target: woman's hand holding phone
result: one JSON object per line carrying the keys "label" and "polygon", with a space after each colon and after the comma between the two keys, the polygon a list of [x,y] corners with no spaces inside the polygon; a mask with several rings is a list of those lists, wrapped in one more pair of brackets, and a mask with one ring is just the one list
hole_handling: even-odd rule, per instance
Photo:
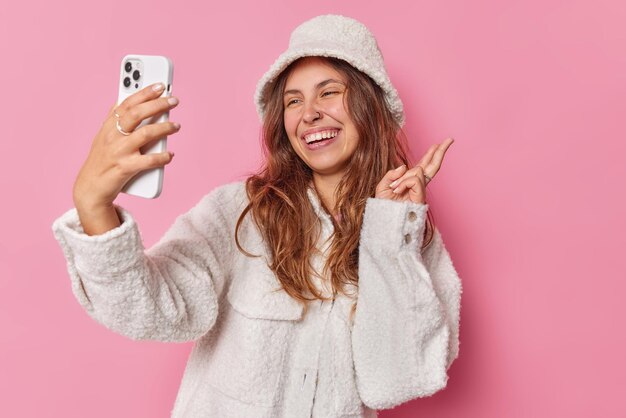
{"label": "woman's hand holding phone", "polygon": [[[113,204],[114,200],[128,181],[141,171],[164,166],[171,162],[173,155],[170,151],[143,155],[140,151],[141,147],[159,138],[171,135],[179,131],[180,125],[173,122],[168,122],[148,124],[137,129],[144,119],[159,115],[177,106],[178,100],[174,97],[160,97],[165,87],[161,82],[146,87],[128,97],[118,106],[112,107],[100,130],[94,138],[90,152],[76,179],[73,190],[73,199],[85,233],[89,235],[100,234],[121,225]],[[130,133],[127,137],[117,129],[117,122],[123,131]]]}

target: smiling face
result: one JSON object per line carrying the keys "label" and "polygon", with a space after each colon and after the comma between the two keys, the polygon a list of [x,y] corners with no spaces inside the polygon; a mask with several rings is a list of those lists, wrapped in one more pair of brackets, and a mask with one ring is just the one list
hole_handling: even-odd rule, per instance
{"label": "smiling face", "polygon": [[283,98],[284,106],[284,126],[291,145],[297,154],[313,171],[314,177],[325,176],[341,177],[357,147],[359,142],[359,135],[345,106],[346,84],[345,77],[322,59],[315,57],[306,57],[298,61],[292,69],[286,81]]}

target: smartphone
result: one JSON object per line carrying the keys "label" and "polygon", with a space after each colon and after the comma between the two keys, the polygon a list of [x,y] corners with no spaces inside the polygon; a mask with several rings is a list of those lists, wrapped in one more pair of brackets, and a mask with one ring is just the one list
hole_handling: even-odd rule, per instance
{"label": "smartphone", "polygon": [[[163,83],[165,87],[161,97],[171,96],[173,76],[173,62],[165,56],[141,55],[129,54],[122,58],[120,70],[118,105],[129,96],[150,85],[159,82]],[[141,171],[124,185],[122,192],[127,194],[150,199],[158,197],[162,190],[164,171],[163,167]],[[161,137],[147,144],[140,149],[141,154],[164,152],[167,148],[167,137]],[[159,123],[168,121],[170,112],[166,112],[144,120],[136,129],[151,123]]]}

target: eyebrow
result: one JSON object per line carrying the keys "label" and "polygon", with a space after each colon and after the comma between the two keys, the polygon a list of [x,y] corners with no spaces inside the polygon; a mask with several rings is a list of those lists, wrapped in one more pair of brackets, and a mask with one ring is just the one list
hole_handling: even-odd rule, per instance
{"label": "eyebrow", "polygon": [[[346,84],[339,80],[333,79],[327,79],[315,85],[315,89],[319,89],[331,83],[338,83],[344,85]],[[289,94],[293,94],[300,93],[300,91],[296,89],[293,89],[285,91],[283,95],[285,96]]]}

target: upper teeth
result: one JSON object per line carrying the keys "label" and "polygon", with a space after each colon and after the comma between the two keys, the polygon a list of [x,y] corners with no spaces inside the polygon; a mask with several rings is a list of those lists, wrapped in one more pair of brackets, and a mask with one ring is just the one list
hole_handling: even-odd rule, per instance
{"label": "upper teeth", "polygon": [[320,140],[334,137],[338,134],[338,130],[334,130],[330,131],[325,131],[313,133],[305,136],[304,138],[307,143]]}

